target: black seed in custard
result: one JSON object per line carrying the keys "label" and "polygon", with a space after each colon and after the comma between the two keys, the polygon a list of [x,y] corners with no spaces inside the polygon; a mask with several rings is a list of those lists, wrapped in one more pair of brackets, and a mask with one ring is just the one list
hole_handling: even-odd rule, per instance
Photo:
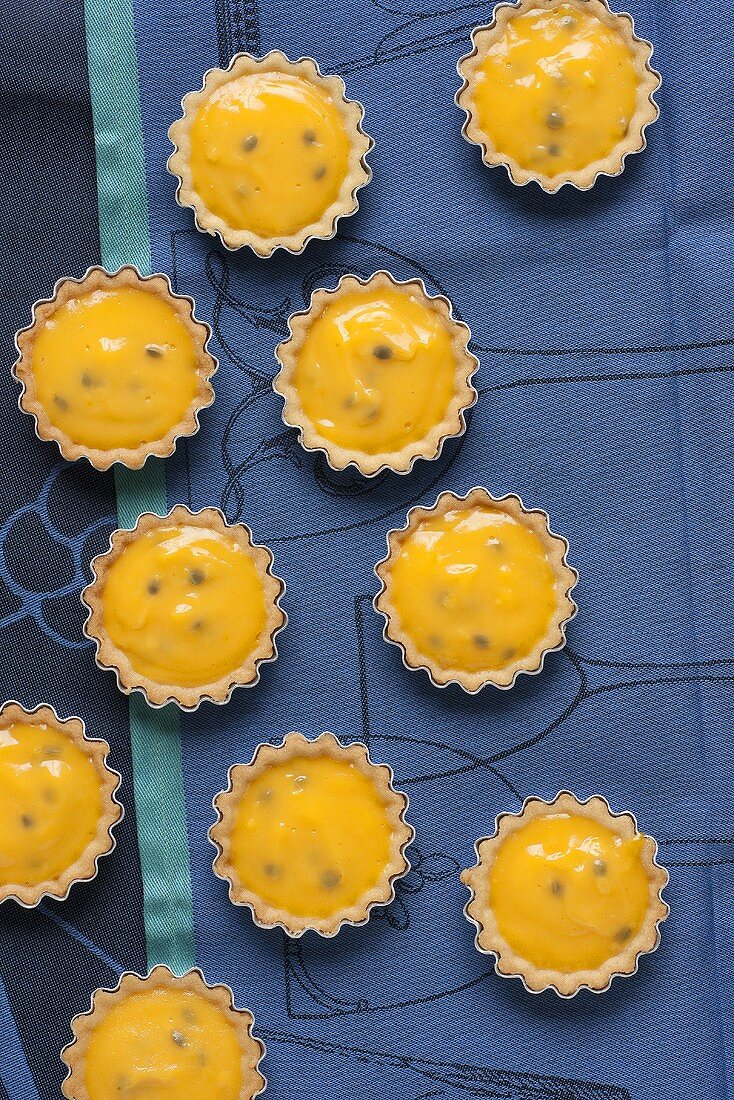
{"label": "black seed in custard", "polygon": [[151,595],[156,595],[160,590],[160,582],[158,578],[152,578],[148,583],[147,588],[147,592]]}
{"label": "black seed in custard", "polygon": [[53,399],[56,406],[63,411],[67,411],[69,408],[69,404],[66,398],[60,395],[54,395]]}
{"label": "black seed in custard", "polygon": [[325,177],[327,170],[326,165],[320,165],[313,171],[313,176],[314,180],[319,181]]}
{"label": "black seed in custard", "polygon": [[374,347],[373,352],[374,357],[379,360],[390,360],[393,356],[393,350],[387,345],[383,344],[379,344]]}
{"label": "black seed in custard", "polygon": [[549,129],[554,130],[558,130],[564,127],[565,121],[562,115],[556,110],[551,110],[546,117],[546,124]]}
{"label": "black seed in custard", "polygon": [[56,796],[55,792],[51,789],[46,789],[43,793],[43,797],[44,801],[48,804],[53,804],[56,800]]}
{"label": "black seed in custard", "polygon": [[550,889],[552,895],[558,897],[562,896],[564,893],[564,886],[562,882],[558,880],[553,880],[551,884]]}
{"label": "black seed in custard", "polygon": [[602,859],[596,858],[593,863],[593,872],[595,876],[602,877],[606,875],[607,871],[607,863]]}
{"label": "black seed in custard", "polygon": [[344,399],[343,404],[344,409],[350,409],[354,408],[357,402],[356,395],[350,394]]}
{"label": "black seed in custard", "polygon": [[509,646],[504,648],[502,656],[506,660],[510,660],[516,656],[516,651],[515,647]]}
{"label": "black seed in custard", "polygon": [[182,1008],[182,1016],[185,1021],[190,1024],[194,1024],[196,1021],[196,1015],[192,1008],[187,1007]]}
{"label": "black seed in custard", "polygon": [[283,870],[276,864],[272,863],[266,863],[263,867],[265,874],[270,878],[275,878],[279,877]]}
{"label": "black seed in custard", "polygon": [[205,579],[205,573],[200,569],[192,569],[189,574],[191,582],[195,585],[199,585],[203,583]]}
{"label": "black seed in custard", "polygon": [[317,136],[314,130],[310,129],[306,129],[303,134],[303,138],[304,144],[309,145],[313,145],[317,143]]}
{"label": "black seed in custard", "polygon": [[87,371],[83,371],[81,375],[81,383],[84,388],[91,388],[95,385],[95,381],[91,374]]}
{"label": "black seed in custard", "polygon": [[490,644],[490,640],[486,635],[482,634],[476,634],[472,636],[472,642],[477,648],[484,649],[488,648]]}
{"label": "black seed in custard", "polygon": [[163,349],[161,346],[153,344],[148,344],[145,349],[147,355],[153,358],[161,358],[163,355]]}
{"label": "black seed in custard", "polygon": [[20,818],[23,828],[28,829],[32,828],[34,824],[34,820],[32,816],[24,813]]}
{"label": "black seed in custard", "polygon": [[552,143],[548,145],[548,151],[549,155],[554,157],[560,155],[561,151],[561,147],[556,143]]}
{"label": "black seed in custard", "polygon": [[204,620],[200,619],[195,619],[192,623],[191,627],[192,631],[197,632],[201,632],[204,627]]}
{"label": "black seed in custard", "polygon": [[251,152],[258,146],[258,137],[254,134],[249,134],[242,142],[242,149],[246,152]]}
{"label": "black seed in custard", "polygon": [[328,890],[332,890],[336,888],[340,882],[342,877],[341,874],[333,870],[326,870],[321,877],[321,884],[324,889]]}
{"label": "black seed in custard", "polygon": [[619,929],[615,935],[615,939],[621,944],[625,943],[630,937],[632,933],[632,930],[630,926],[626,925]]}
{"label": "black seed in custard", "polygon": [[185,1036],[181,1031],[177,1030],[173,1030],[171,1034],[171,1038],[175,1044],[181,1047],[185,1047],[188,1046],[188,1042]]}

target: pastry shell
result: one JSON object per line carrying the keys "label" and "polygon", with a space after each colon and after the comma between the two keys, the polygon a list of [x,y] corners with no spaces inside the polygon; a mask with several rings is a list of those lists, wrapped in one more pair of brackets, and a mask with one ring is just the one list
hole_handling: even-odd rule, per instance
{"label": "pastry shell", "polygon": [[[218,237],[229,251],[249,246],[260,258],[268,258],[278,249],[299,255],[313,238],[326,240],[335,237],[338,220],[358,210],[357,191],[371,181],[372,173],[365,159],[375,143],[362,129],[364,109],[361,103],[347,98],[345,84],[339,76],[323,76],[315,59],[304,56],[292,62],[282,51],[275,50],[260,58],[242,52],[234,55],[226,69],[212,68],[205,73],[201,89],[187,93],[181,102],[182,116],[171,125],[168,132],[174,151],[168,159],[167,168],[178,181],[176,199],[180,206],[193,208],[196,229]],[[236,229],[209,210],[195,188],[190,166],[192,123],[198,109],[216,89],[235,79],[258,72],[277,72],[299,77],[327,92],[340,112],[350,139],[351,151],[345,176],[339,194],[318,220],[289,235],[267,237],[246,229]]]}
{"label": "pastry shell", "polygon": [[123,973],[114,989],[98,989],[92,994],[90,1008],[85,1013],[77,1015],[70,1023],[74,1038],[62,1051],[60,1057],[68,1071],[60,1089],[67,1100],[90,1100],[84,1077],[84,1063],[93,1031],[115,1006],[126,997],[148,990],[173,988],[194,993],[214,1005],[230,1020],[242,1051],[242,1065],[243,1083],[238,1100],[252,1100],[266,1089],[266,1081],[258,1066],[266,1054],[264,1042],[252,1034],[253,1016],[249,1010],[236,1008],[231,988],[223,984],[211,985],[207,983],[201,970],[196,968],[176,977],[166,965],[158,965],[145,976],[130,972]]}
{"label": "pastry shell", "polygon": [[[64,278],[57,282],[51,298],[38,300],[33,307],[31,325],[16,333],[15,342],[18,357],[12,369],[14,377],[22,384],[19,408],[34,418],[36,435],[41,441],[56,441],[63,457],[72,462],[85,457],[96,470],[105,471],[115,464],[138,470],[150,456],[165,458],[172,455],[180,438],[193,436],[199,429],[199,412],[215,401],[211,379],[219,365],[207,348],[212,329],[194,316],[195,304],[191,297],[174,294],[168,276],[161,274],[143,276],[134,266],[128,265],[111,274],[100,267],[90,267],[81,279]],[[198,390],[184,417],[160,439],[143,443],[133,448],[114,447],[107,449],[93,448],[77,443],[53,423],[46,408],[38,399],[32,362],[34,345],[37,335],[57,310],[69,302],[99,290],[119,289],[125,287],[143,289],[168,303],[186,328],[191,338],[197,361]]]}
{"label": "pastry shell", "polygon": [[[365,477],[374,477],[385,469],[402,474],[410,472],[417,458],[434,459],[439,456],[447,439],[460,437],[466,430],[465,412],[476,403],[478,395],[471,381],[479,365],[469,348],[471,334],[468,326],[454,317],[451,302],[444,296],[430,296],[423,282],[417,279],[398,281],[388,271],[380,270],[368,278],[345,274],[333,290],[319,289],[313,293],[307,310],[293,314],[288,320],[290,336],[277,347],[276,355],[281,367],[273,382],[273,389],[284,399],[283,420],[286,425],[298,429],[300,442],[306,451],[323,453],[330,468],[339,471],[353,464]],[[438,315],[451,336],[456,372],[455,390],[444,417],[421,439],[411,442],[397,452],[370,453],[341,446],[323,436],[304,412],[294,380],[300,353],[312,324],[318,319],[329,304],[343,295],[359,289],[386,288],[395,288],[413,294]]]}
{"label": "pastry shell", "polygon": [[[503,977],[519,977],[528,992],[537,993],[550,989],[563,998],[573,997],[581,988],[597,993],[607,991],[614,977],[629,976],[637,972],[640,956],[656,951],[660,941],[660,925],[668,916],[669,908],[661,895],[669,880],[668,871],[657,862],[657,842],[651,837],[640,833],[635,817],[630,812],[614,813],[603,796],[594,795],[583,802],[567,791],[562,791],[548,802],[536,797],[527,798],[518,814],[503,812],[497,817],[493,834],[477,841],[475,845],[477,864],[461,873],[461,878],[471,895],[464,909],[466,918],[477,928],[475,943],[479,951],[494,955],[496,973]],[[649,904],[647,914],[640,928],[619,953],[594,970],[582,970],[570,973],[540,968],[518,955],[506,942],[499,931],[489,900],[489,870],[504,840],[512,833],[536,818],[544,816],[550,812],[579,814],[600,823],[627,840],[642,835],[641,861],[649,879]]]}
{"label": "pastry shell", "polygon": [[96,879],[99,859],[115,850],[116,843],[113,830],[123,817],[124,810],[116,795],[121,782],[121,775],[107,764],[110,747],[106,740],[87,737],[84,722],[78,717],[62,719],[50,705],[41,705],[29,711],[14,701],[8,701],[0,709],[0,730],[13,724],[46,725],[62,733],[90,759],[99,775],[101,799],[101,810],[96,833],[75,862],[55,878],[29,886],[18,884],[0,884],[0,904],[10,898],[25,908],[34,908],[46,897],[59,901],[65,901],[73,884]]}
{"label": "pastry shell", "polygon": [[[284,582],[272,572],[273,556],[269,548],[254,543],[250,529],[244,524],[229,524],[219,509],[209,508],[194,513],[182,505],[177,505],[164,517],[149,513],[141,514],[133,530],[119,529],[112,532],[109,549],[91,561],[92,580],[82,593],[81,598],[89,613],[84,629],[85,635],[96,643],[96,662],[99,668],[114,670],[120,690],[127,694],[140,690],[151,707],[161,707],[172,701],[184,711],[195,711],[203,700],[221,704],[226,703],[236,687],[252,687],[259,681],[261,665],[277,659],[276,636],[287,624],[287,616],[279,604],[286,588]],[[254,562],[262,582],[266,613],[265,625],[255,648],[239,668],[233,670],[214,682],[194,687],[158,683],[135,671],[127,655],[112,642],[105,629],[103,619],[104,590],[107,573],[112,565],[129,545],[148,532],[156,529],[176,525],[195,526],[227,535],[249,554]]]}
{"label": "pastry shell", "polygon": [[[566,643],[566,628],[577,612],[577,606],[570,594],[578,580],[578,573],[567,563],[568,543],[566,539],[552,531],[548,514],[540,509],[528,509],[517,495],[509,494],[499,498],[492,496],[486,488],[475,487],[462,497],[450,492],[441,493],[432,507],[413,507],[408,513],[405,526],[387,533],[387,556],[376,565],[375,573],[380,583],[380,589],[374,601],[375,610],[384,618],[383,638],[400,648],[405,668],[426,671],[434,686],[442,688],[454,682],[471,695],[490,684],[501,689],[512,688],[520,674],[536,674],[542,670],[547,655],[564,647]],[[530,653],[502,669],[471,672],[465,670],[443,668],[428,656],[420,652],[410,636],[402,629],[397,611],[390,595],[391,564],[404,542],[427,519],[443,515],[458,507],[468,508],[484,506],[506,513],[535,533],[546,548],[549,562],[554,573],[557,608],[545,636]]]}
{"label": "pastry shell", "polygon": [[[512,182],[521,187],[534,180],[546,193],[553,194],[567,183],[578,190],[589,190],[600,176],[618,176],[623,171],[627,156],[643,150],[647,145],[645,129],[659,117],[659,108],[653,97],[661,84],[661,76],[651,65],[653,45],[636,34],[632,16],[625,12],[613,12],[604,0],[518,0],[518,3],[498,3],[490,23],[475,28],[472,33],[472,50],[458,61],[457,70],[462,84],[455,98],[456,105],[467,115],[461,132],[468,142],[481,146],[483,162],[491,167],[504,166]],[[501,153],[494,148],[489,137],[481,128],[473,113],[472,85],[490,44],[499,37],[514,18],[532,10],[557,7],[560,2],[569,4],[578,10],[591,13],[603,23],[617,32],[625,43],[633,60],[637,77],[637,96],[636,107],[626,133],[606,157],[595,160],[588,165],[551,176],[524,168],[510,155]]]}
{"label": "pastry shell", "polygon": [[[374,764],[365,744],[356,742],[343,746],[332,733],[324,732],[313,740],[293,731],[279,745],[259,744],[249,764],[235,764],[229,769],[227,789],[216,795],[213,804],[218,818],[209,831],[209,838],[218,851],[212,866],[215,875],[228,883],[230,900],[235,904],[249,907],[255,924],[263,928],[281,927],[291,938],[298,938],[311,929],[326,939],[333,937],[345,925],[358,926],[366,923],[374,906],[387,906],[395,897],[395,882],[410,870],[406,850],[414,837],[414,829],[404,820],[409,804],[408,796],[393,787],[393,772],[387,764]],[[339,761],[350,761],[373,782],[384,803],[386,817],[392,828],[390,858],[378,882],[355,903],[324,918],[310,918],[296,915],[271,905],[241,883],[231,857],[231,837],[239,800],[250,782],[269,768],[290,758],[327,756]]]}

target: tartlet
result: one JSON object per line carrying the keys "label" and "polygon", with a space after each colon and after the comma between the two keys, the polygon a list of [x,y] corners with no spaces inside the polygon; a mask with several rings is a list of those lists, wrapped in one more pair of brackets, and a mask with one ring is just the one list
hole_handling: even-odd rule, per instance
{"label": "tartlet", "polygon": [[75,1039],[60,1053],[68,1072],[61,1089],[67,1100],[107,1100],[112,1096],[174,1095],[179,1100],[252,1100],[265,1089],[266,1081],[258,1067],[266,1051],[263,1042],[252,1035],[253,1014],[234,1005],[232,990],[223,984],[209,985],[198,968],[176,977],[167,966],[158,965],[145,977],[127,971],[113,990],[97,989],[92,996],[90,1010],[73,1018],[71,1028]]}
{"label": "tartlet", "polygon": [[645,128],[657,119],[660,110],[652,97],[660,85],[660,75],[651,66],[652,44],[637,37],[631,15],[612,12],[603,0],[521,0],[516,4],[501,3],[495,8],[492,22],[472,31],[472,51],[460,60],[457,70],[463,82],[455,100],[466,116],[463,132],[468,141],[481,147],[484,162],[490,166],[505,165],[514,184],[523,185],[533,180],[551,194],[567,183],[583,191],[591,187],[600,175],[616,176],[622,172],[627,155],[645,149]]}
{"label": "tartlet", "polygon": [[238,764],[230,768],[228,787],[214,798],[217,820],[208,833],[218,852],[213,864],[214,873],[228,883],[231,902],[249,907],[255,923],[264,928],[281,927],[294,939],[310,929],[328,938],[345,925],[365,924],[374,905],[387,905],[394,896],[394,882],[410,869],[405,852],[415,833],[404,817],[408,804],[408,797],[394,789],[392,770],[386,765],[372,763],[365,744],[355,743],[343,747],[333,734],[325,733],[311,741],[299,733],[289,733],[280,745],[260,744],[248,765]]}
{"label": "tartlet", "polygon": [[82,719],[75,717],[62,720],[50,706],[42,705],[29,712],[12,700],[0,707],[0,903],[11,898],[28,909],[36,905],[45,897],[64,901],[74,883],[95,878],[99,859],[115,848],[113,829],[123,816],[123,808],[115,797],[122,777],[106,763],[110,748],[106,741],[87,737]]}
{"label": "tartlet", "polygon": [[168,160],[169,171],[178,178],[177,202],[194,210],[197,229],[219,236],[230,250],[246,246],[265,259],[278,248],[299,254],[312,238],[329,239],[335,234],[337,221],[358,209],[357,191],[372,178],[365,159],[374,142],[362,131],[363,105],[346,98],[345,83],[337,76],[323,76],[311,57],[290,61],[281,51],[273,51],[259,59],[243,52],[234,56],[226,69],[212,68],[205,74],[202,89],[187,94],[182,101],[183,116],[172,124],[168,133],[175,150]]}
{"label": "tartlet", "polygon": [[433,506],[411,508],[404,528],[387,532],[388,555],[374,569],[382,586],[373,605],[385,619],[384,638],[400,647],[406,668],[426,670],[435,686],[443,687],[454,682],[471,694],[490,684],[503,689],[512,687],[520,673],[539,673],[548,653],[565,646],[565,628],[578,610],[570,594],[579,577],[566,561],[568,542],[550,530],[547,513],[526,508],[515,494],[495,499],[485,488],[473,488],[464,498],[444,491]]}
{"label": "tartlet", "polygon": [[118,530],[112,533],[109,550],[91,561],[93,579],[81,595],[89,611],[84,633],[96,642],[98,666],[115,671],[122,692],[141,691],[153,707],[175,702],[182,710],[194,710],[203,699],[218,703],[226,703],[235,687],[256,684],[261,664],[277,658],[275,639],[288,620],[279,603],[285,583],[272,573],[272,552],[253,543],[250,529],[243,524],[229,525],[220,510],[209,508],[196,513],[178,504],[166,517],[143,513],[133,530]]}
{"label": "tartlet", "polygon": [[174,294],[166,275],[143,276],[131,265],[112,273],[93,266],[80,280],[60,279],[51,298],[34,303],[32,324],[15,335],[18,357],[12,371],[23,388],[19,401],[20,409],[34,418],[39,439],[56,442],[63,456],[71,462],[84,457],[99,471],[118,463],[137,470],[149,456],[168,457],[174,452],[178,438],[193,435],[198,429],[198,414],[215,400],[211,380],[218,364],[207,349],[210,327],[195,318],[193,299]]}
{"label": "tartlet", "polygon": [[406,474],[417,458],[436,459],[446,439],[461,435],[465,429],[465,411],[475,403],[477,395],[471,381],[479,363],[469,350],[470,332],[466,325],[454,318],[449,299],[429,296],[423,283],[416,279],[400,282],[383,270],[366,279],[345,275],[334,290],[315,290],[307,310],[290,316],[290,336],[275,350],[281,368],[272,385],[284,399],[283,419],[287,425],[298,429],[303,448],[322,452],[333,469],[341,470],[351,464],[367,477],[386,469]]}
{"label": "tartlet", "polygon": [[631,813],[613,813],[605,799],[596,795],[583,802],[565,790],[548,802],[536,797],[527,799],[518,814],[504,813],[497,818],[494,834],[476,842],[477,864],[460,875],[471,895],[464,912],[477,929],[476,947],[495,956],[495,969],[501,976],[520,977],[530,993],[550,989],[563,997],[572,997],[583,987],[595,992],[605,992],[614,977],[635,974],[640,956],[655,950],[660,940],[659,926],[670,910],[661,897],[669,875],[656,861],[657,845],[653,838],[640,833]]}

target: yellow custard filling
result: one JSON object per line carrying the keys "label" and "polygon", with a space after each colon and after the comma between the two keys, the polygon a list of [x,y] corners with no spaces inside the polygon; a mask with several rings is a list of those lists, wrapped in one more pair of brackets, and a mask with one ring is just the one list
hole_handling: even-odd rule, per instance
{"label": "yellow custard filling", "polygon": [[456,364],[450,335],[442,317],[409,289],[381,287],[343,293],[330,302],[310,327],[298,354],[294,382],[304,413],[322,436],[344,448],[375,454],[395,452],[421,439],[443,420],[456,389]]}
{"label": "yellow custard filling", "polygon": [[442,515],[430,516],[405,538],[390,568],[390,596],[402,628],[420,652],[442,668],[471,672],[502,669],[530,654],[544,638],[557,605],[554,574],[545,547],[537,535],[514,517],[487,507],[455,508]]}
{"label": "yellow custard filling", "polygon": [[489,45],[477,72],[472,94],[475,119],[498,153],[508,155],[522,167],[551,177],[583,168],[608,156],[626,134],[636,108],[638,78],[631,52],[620,34],[590,13],[564,3],[536,9],[510,18],[502,36]]}
{"label": "yellow custard filling", "polygon": [[348,171],[350,140],[342,113],[328,90],[317,86],[304,77],[279,72],[258,72],[239,76],[218,87],[199,107],[192,122],[190,163],[194,187],[208,209],[230,228],[250,231],[265,238],[291,235],[320,220],[338,196]]}
{"label": "yellow custard filling", "polygon": [[354,904],[378,883],[389,862],[392,830],[385,806],[374,783],[351,761],[308,756],[272,765],[250,782],[237,806],[231,840],[231,860],[242,885],[270,905],[295,916],[324,918]]}
{"label": "yellow custard filling", "polygon": [[200,1100],[239,1100],[243,1082],[242,1051],[234,1028],[219,1008],[204,998],[188,990],[157,989],[131,994],[112,1007],[92,1031],[84,1066],[84,1081],[90,1100]]}
{"label": "yellow custard filling", "polygon": [[226,534],[196,526],[182,525],[152,529],[128,544],[110,566],[102,595],[104,629],[113,643],[128,657],[134,670],[155,683],[191,687],[207,685],[238,669],[253,651],[267,621],[262,581],[251,555]]}
{"label": "yellow custard filling", "polygon": [[57,878],[77,861],[95,836],[102,810],[100,777],[91,759],[62,732],[44,724],[15,723],[0,729],[0,884],[32,886]]}
{"label": "yellow custard filling", "polygon": [[641,861],[642,835],[626,840],[601,823],[580,814],[552,813],[530,821],[504,839],[490,871],[490,904],[501,935],[517,954],[539,968],[571,973],[581,970],[594,969],[624,950],[626,944],[639,931],[649,907],[649,878]]}
{"label": "yellow custard filling", "polygon": [[32,368],[38,398],[53,424],[78,445],[96,449],[132,448],[164,438],[185,416],[199,390],[198,361],[191,335],[171,305],[155,293],[127,286],[103,290],[96,290],[65,303],[54,312],[37,335],[32,352]]}

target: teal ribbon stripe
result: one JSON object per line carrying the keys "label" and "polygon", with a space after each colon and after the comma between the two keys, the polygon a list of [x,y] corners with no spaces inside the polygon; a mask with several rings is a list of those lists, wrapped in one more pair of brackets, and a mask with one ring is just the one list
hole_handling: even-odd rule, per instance
{"label": "teal ribbon stripe", "polygon": [[[85,15],[89,74],[96,147],[101,257],[106,269],[113,271],[126,264],[134,264],[144,276],[151,273],[151,254],[132,0],[85,0]],[[144,899],[144,916],[148,966],[164,963],[180,974],[195,965],[193,909],[178,710],[172,705],[155,711],[137,694],[130,697],[130,728],[136,813]],[[116,468],[115,479],[119,523],[132,528],[142,512],[167,513],[167,499],[163,462],[150,458],[140,472]]]}

